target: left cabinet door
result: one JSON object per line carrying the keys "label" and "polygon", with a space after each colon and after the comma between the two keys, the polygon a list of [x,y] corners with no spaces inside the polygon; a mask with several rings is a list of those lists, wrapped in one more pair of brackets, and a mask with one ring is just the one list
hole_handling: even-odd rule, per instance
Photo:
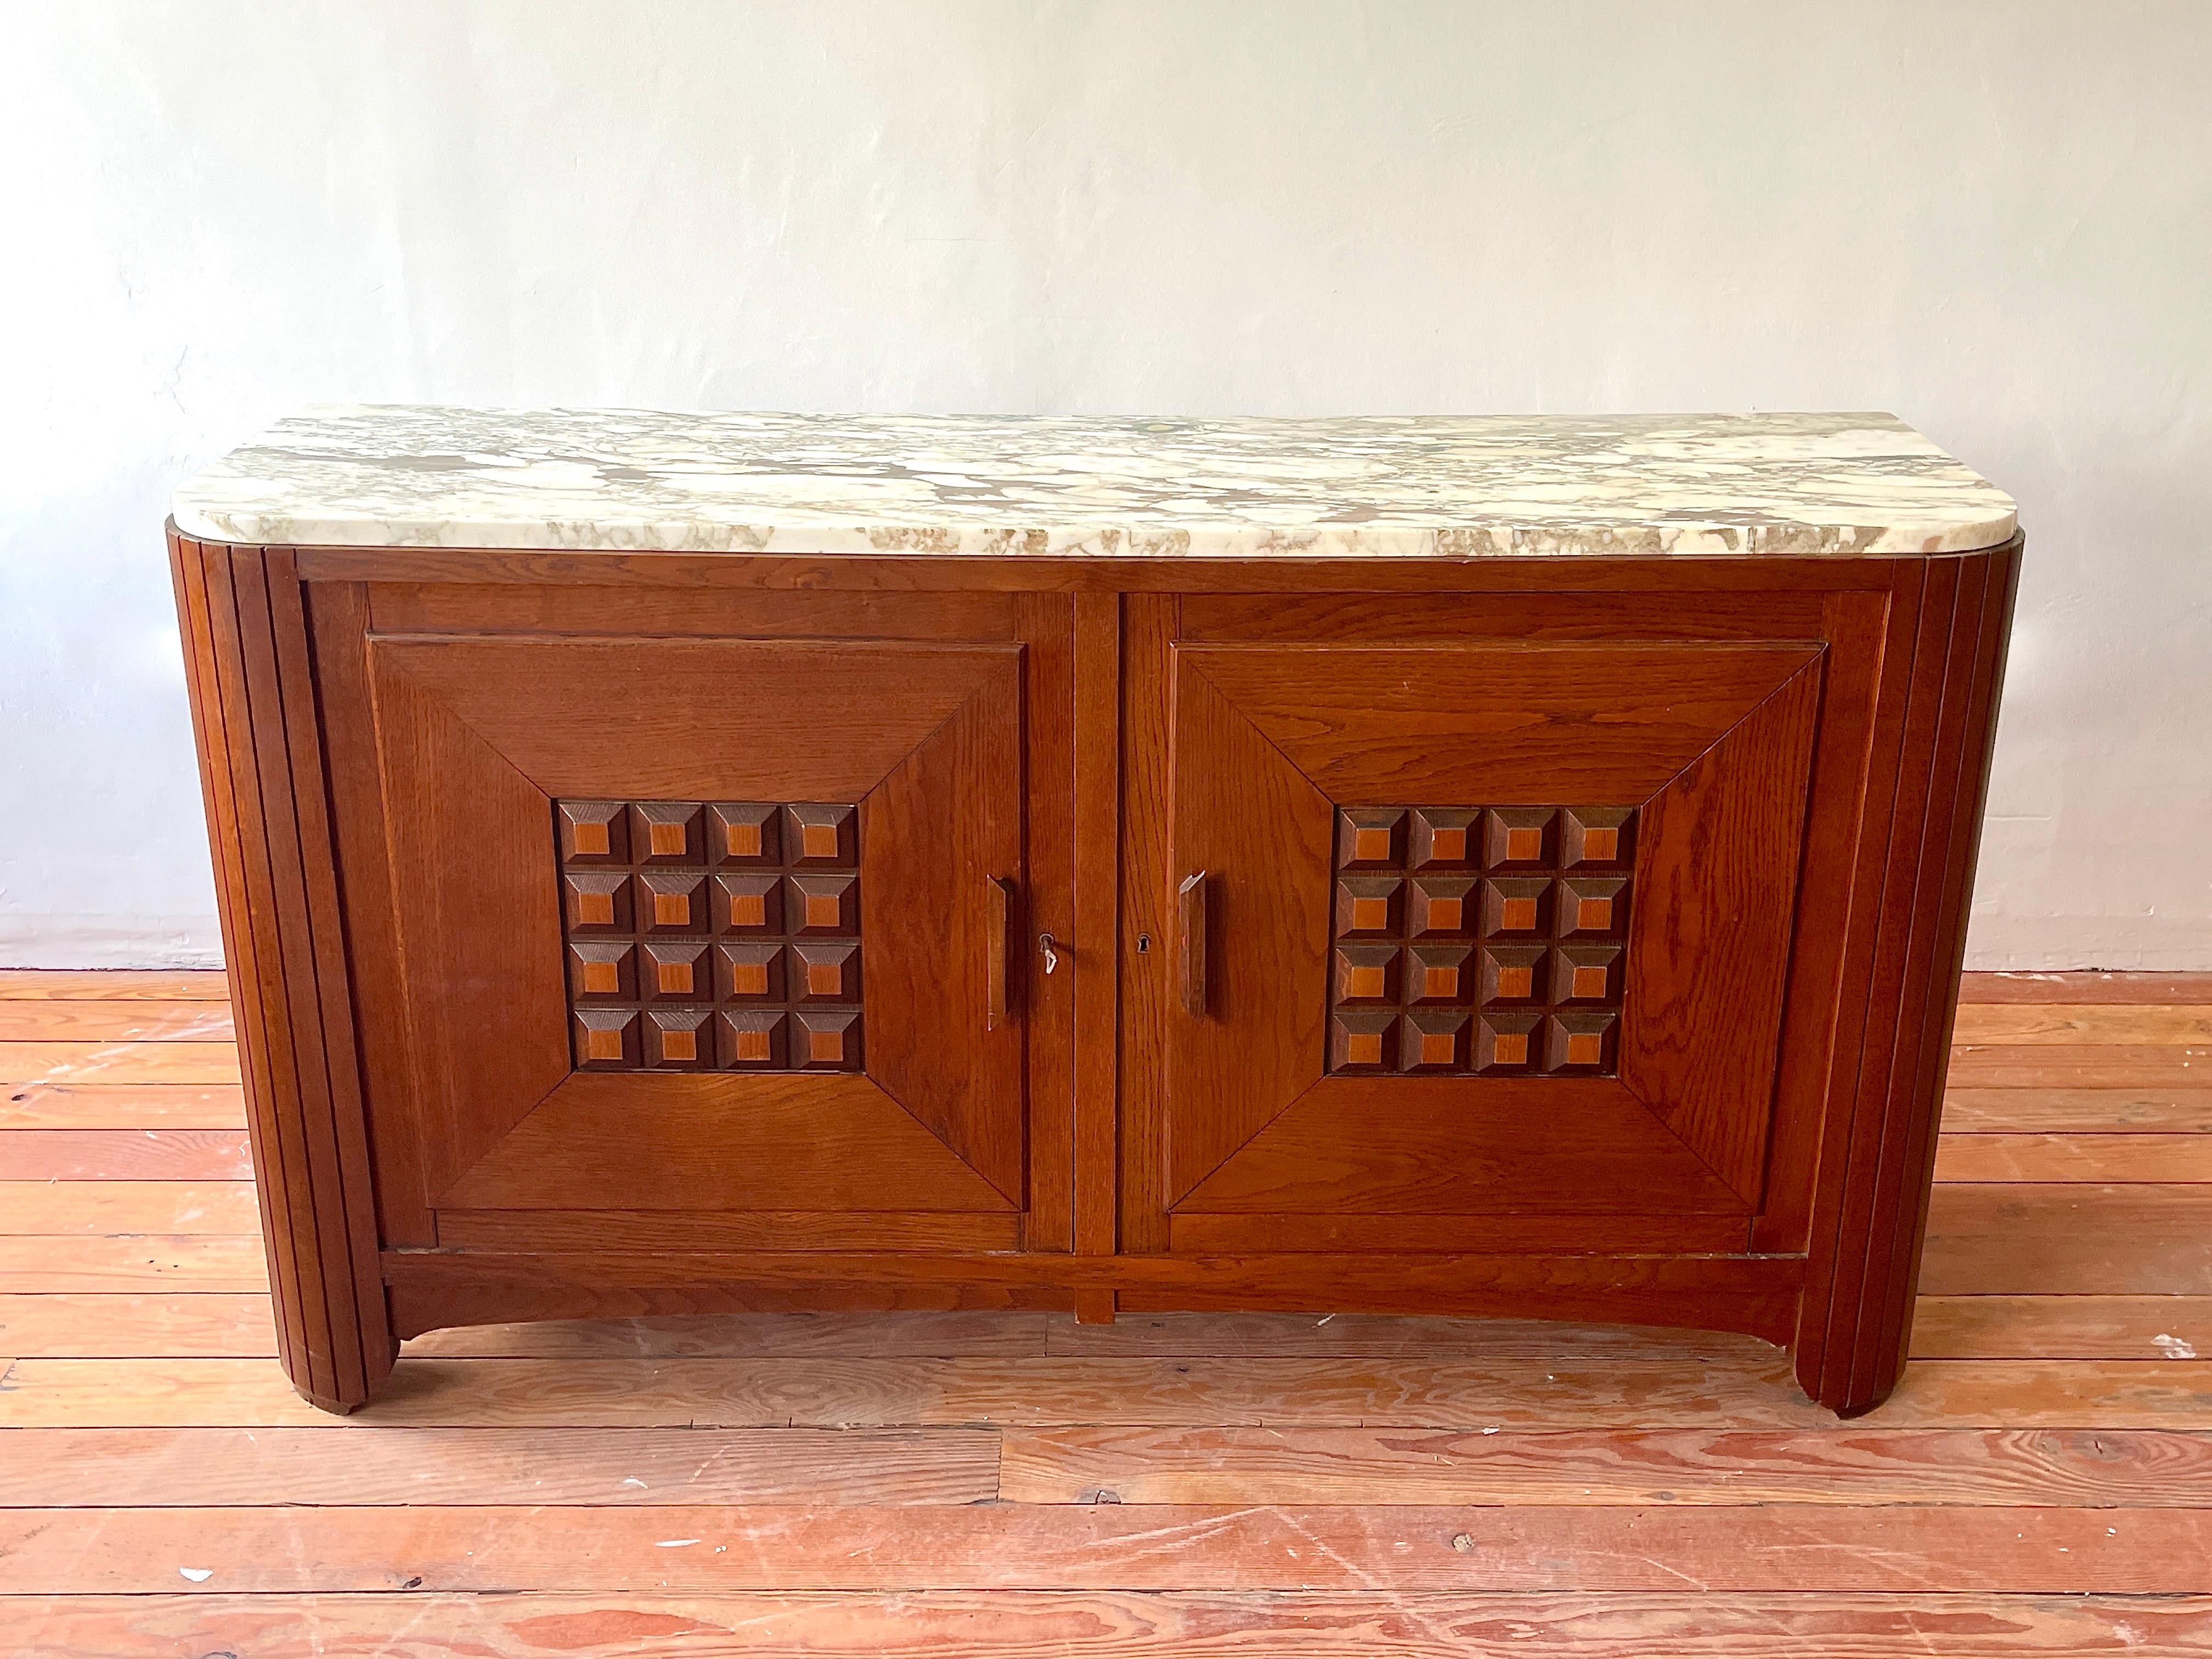
{"label": "left cabinet door", "polygon": [[443,591],[372,585],[329,595],[316,620],[343,846],[381,851],[384,884],[349,883],[357,947],[388,939],[397,1020],[366,1022],[369,1059],[407,1098],[373,1101],[380,1178],[441,1246],[492,1249],[1006,1249],[1026,1242],[1032,1062],[1024,911],[1035,899],[1024,798],[1032,643],[984,596],[901,596],[894,627],[854,595],[690,596],[609,590]]}

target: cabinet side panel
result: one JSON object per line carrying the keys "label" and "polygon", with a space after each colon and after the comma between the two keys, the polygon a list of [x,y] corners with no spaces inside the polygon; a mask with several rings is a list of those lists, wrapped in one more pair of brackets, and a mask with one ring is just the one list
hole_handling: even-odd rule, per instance
{"label": "cabinet side panel", "polygon": [[1835,1097],[1842,1121],[1828,1144],[1796,1352],[1799,1380],[1818,1401],[1849,1416],[1879,1405],[1901,1374],[1911,1263],[1929,1178],[1966,914],[1966,890],[1981,806],[1995,677],[2016,545],[1991,554],[1931,562],[1926,568],[1904,690],[1889,820],[1868,832],[1886,850],[1863,1026],[1849,1048],[1838,1036]]}
{"label": "cabinet side panel", "polygon": [[265,550],[204,545],[177,538],[172,547],[231,978],[282,1358],[295,1386],[314,1404],[338,1411],[360,1404],[389,1371],[395,1352],[381,1287],[361,1113],[358,1071],[302,616],[289,560]]}
{"label": "cabinet side panel", "polygon": [[1939,781],[1938,795],[1948,793],[1948,842],[1941,890],[1942,909],[1929,951],[1931,979],[1919,1015],[1923,1028],[1909,1141],[1904,1152],[1898,1214],[1887,1231],[1886,1260],[1878,1250],[1869,1264],[1870,1291],[1862,1306],[1880,1310],[1881,1328],[1870,1342],[1863,1333],[1852,1387],[1855,1396],[1886,1395],[1899,1381],[1905,1360],[1926,1225],[1940,1113],[1954,1022],[2004,665],[2016,595],[2020,556],[2017,544],[2007,551],[1970,562],[1984,567],[1978,639],[1954,636],[1954,661],[1971,644],[1973,650],[1955,778]]}

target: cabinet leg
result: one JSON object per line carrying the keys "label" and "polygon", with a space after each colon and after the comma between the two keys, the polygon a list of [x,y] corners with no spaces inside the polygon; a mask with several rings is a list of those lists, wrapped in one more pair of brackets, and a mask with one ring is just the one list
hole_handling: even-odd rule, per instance
{"label": "cabinet leg", "polygon": [[1075,1301],[1076,1321],[1082,1324],[1112,1324],[1115,1318],[1116,1293],[1109,1290],[1077,1291]]}

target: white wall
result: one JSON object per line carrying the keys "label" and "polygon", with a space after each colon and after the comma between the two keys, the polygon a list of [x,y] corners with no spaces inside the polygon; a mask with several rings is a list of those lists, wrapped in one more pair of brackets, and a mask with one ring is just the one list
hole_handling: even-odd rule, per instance
{"label": "white wall", "polygon": [[0,963],[54,964],[208,962],[218,947],[159,526],[173,483],[289,408],[312,398],[896,410],[1317,413],[1893,408],[2019,496],[2030,542],[1971,950],[1980,966],[2212,966],[2212,3],[924,3],[649,0],[75,2],[0,9]]}

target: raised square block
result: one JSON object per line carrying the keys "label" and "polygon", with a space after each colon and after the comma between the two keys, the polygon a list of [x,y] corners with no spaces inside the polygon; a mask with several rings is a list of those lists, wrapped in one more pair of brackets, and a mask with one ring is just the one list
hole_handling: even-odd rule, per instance
{"label": "raised square block", "polygon": [[1480,948],[1478,971],[1478,1000],[1485,1006],[1541,1004],[1549,982],[1542,975],[1549,950],[1544,945],[1486,943]]}
{"label": "raised square block", "polygon": [[633,1001],[637,999],[636,946],[630,939],[571,939],[568,946],[570,994],[573,1001]]}
{"label": "raised square block", "polygon": [[1559,880],[1555,902],[1558,935],[1562,939],[1617,939],[1626,936],[1628,879],[1615,876],[1574,876]]}
{"label": "raised square block", "polygon": [[1340,943],[1334,951],[1332,967],[1334,1000],[1340,1004],[1388,1004],[1394,1006],[1400,1001],[1400,947],[1394,944]]}
{"label": "raised square block", "polygon": [[696,1070],[709,1069],[714,1062],[714,1032],[711,1024],[714,1011],[703,1006],[653,1008],[646,1012],[641,1021],[644,1065],[650,1069]]}
{"label": "raised square block", "polygon": [[1502,807],[1489,809],[1484,819],[1484,864],[1492,871],[1543,870],[1556,867],[1559,811],[1555,808]]}
{"label": "raised square block", "polygon": [[1426,874],[1413,876],[1407,884],[1407,932],[1414,939],[1471,935],[1475,930],[1476,916],[1473,897],[1476,884],[1474,877]]}
{"label": "raised square block", "polygon": [[794,1069],[856,1071],[861,1069],[861,1017],[859,1009],[800,1007],[790,1014],[793,1046],[792,1064]]}
{"label": "raised square block", "polygon": [[1627,869],[1633,862],[1634,808],[1572,807],[1564,811],[1561,866],[1570,872],[1606,868]]}
{"label": "raised square block", "polygon": [[787,1001],[785,981],[785,946],[779,942],[720,944],[714,947],[714,996],[719,1002],[781,1003]]}
{"label": "raised square block", "polygon": [[787,946],[787,957],[793,998],[809,1002],[856,1003],[860,995],[860,963],[859,945],[851,941],[817,942],[804,941]]}
{"label": "raised square block", "polygon": [[641,865],[701,865],[706,861],[704,818],[702,806],[693,803],[639,802],[629,805],[630,835],[634,861]]}
{"label": "raised square block", "polygon": [[1478,860],[1479,808],[1422,807],[1411,809],[1411,867],[1416,872],[1472,867]]}
{"label": "raised square block", "polygon": [[1407,812],[1401,808],[1345,808],[1338,811],[1338,867],[1347,870],[1400,868],[1405,862]]}
{"label": "raised square block", "polygon": [[1408,1005],[1458,1004],[1467,1002],[1471,987],[1469,968],[1472,948],[1467,945],[1422,944],[1410,946],[1407,952],[1405,997]]}
{"label": "raised square block", "polygon": [[1610,1010],[1571,1011],[1556,1012],[1547,1018],[1544,1035],[1543,1067],[1547,1073],[1604,1074],[1615,1070],[1619,1016]]}
{"label": "raised square block", "polygon": [[794,866],[853,868],[857,863],[857,810],[853,806],[799,803],[784,808],[784,828],[787,860]]}
{"label": "raised square block", "polygon": [[749,803],[714,803],[708,806],[706,817],[710,856],[717,863],[775,867],[781,863],[781,810],[774,805]]}
{"label": "raised square block", "polygon": [[1474,1050],[1475,1070],[1485,1075],[1525,1073],[1534,1069],[1538,1027],[1543,1023],[1540,1014],[1486,1010],[1478,1017]]}
{"label": "raised square block", "polygon": [[1550,1001],[1554,1005],[1582,1004],[1586,1005],[1616,1004],[1620,1000],[1622,950],[1618,945],[1561,944],[1553,954]]}
{"label": "raised square block", "polygon": [[1395,1032],[1398,1019],[1395,1011],[1340,1009],[1332,1013],[1329,1024],[1328,1068],[1331,1073],[1380,1073],[1394,1069],[1395,1061]]}
{"label": "raised square block", "polygon": [[707,1002],[712,996],[708,946],[704,943],[648,941],[638,946],[639,996],[643,1001]]}
{"label": "raised square block", "polygon": [[634,930],[629,874],[626,870],[575,868],[562,872],[564,915],[570,934],[628,933]]}
{"label": "raised square block", "polygon": [[848,874],[787,876],[784,897],[786,928],[792,934],[854,934],[859,930],[858,878]]}
{"label": "raised square block", "polygon": [[789,1069],[788,1012],[780,1008],[758,1009],[726,1007],[716,1010],[717,1063],[720,1069],[746,1071],[778,1071]]}
{"label": "raised square block", "polygon": [[641,1062],[640,1013],[634,1008],[578,1007],[572,1013],[573,1062],[579,1070],[614,1070],[635,1069]]}
{"label": "raised square block", "polygon": [[1553,912],[1553,882],[1547,878],[1510,876],[1487,878],[1483,882],[1481,928],[1484,937],[1538,939],[1549,935]]}
{"label": "raised square block", "polygon": [[632,900],[639,933],[643,935],[702,934],[709,930],[708,878],[704,869],[680,870],[645,869],[634,877]]}
{"label": "raised square block", "polygon": [[1403,927],[1404,880],[1395,876],[1351,876],[1340,878],[1336,886],[1336,932],[1340,936],[1399,937]]}
{"label": "raised square block", "polygon": [[563,801],[558,804],[559,855],[563,862],[627,863],[628,860],[628,819],[625,804],[618,801]]}
{"label": "raised square block", "polygon": [[1422,1010],[1411,1011],[1401,1017],[1397,1030],[1397,1068],[1401,1073],[1445,1073],[1467,1070],[1472,1020],[1464,1010]]}

